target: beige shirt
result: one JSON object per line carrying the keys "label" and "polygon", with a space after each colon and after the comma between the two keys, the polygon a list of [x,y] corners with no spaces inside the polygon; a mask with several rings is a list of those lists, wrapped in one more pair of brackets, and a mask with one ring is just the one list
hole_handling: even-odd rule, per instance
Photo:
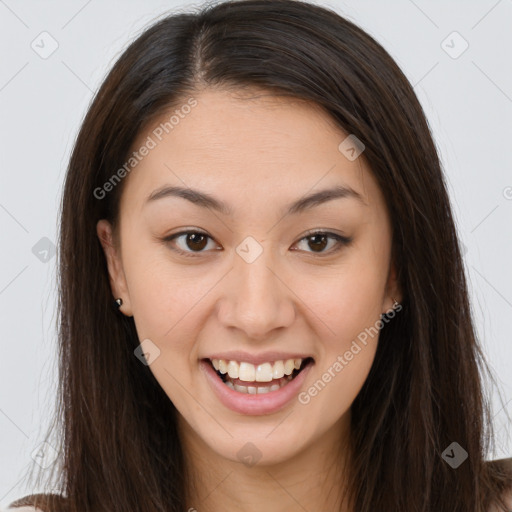
{"label": "beige shirt", "polygon": [[24,506],[22,507],[18,507],[14,508],[8,507],[10,508],[5,509],[5,512],[11,512],[9,511],[16,512],[42,512],[41,509],[30,506]]}

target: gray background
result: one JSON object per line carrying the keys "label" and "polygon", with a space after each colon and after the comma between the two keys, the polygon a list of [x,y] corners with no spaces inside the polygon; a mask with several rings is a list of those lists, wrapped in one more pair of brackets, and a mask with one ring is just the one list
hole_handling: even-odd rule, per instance
{"label": "gray background", "polygon": [[[57,237],[57,212],[66,165],[78,127],[95,90],[125,46],[155,19],[171,10],[186,10],[201,3],[162,1],[45,1],[0,0],[0,221],[2,245],[0,255],[0,319],[2,328],[0,366],[0,508],[27,492],[38,491],[24,488],[24,472],[41,442],[52,413],[56,383],[55,292],[55,260],[51,248]],[[504,412],[512,413],[512,347],[509,321],[512,315],[512,66],[512,0],[451,1],[401,0],[390,2],[333,0],[317,4],[330,6],[369,32],[389,51],[411,81],[429,119],[446,172],[460,235],[466,249],[465,257],[476,323],[488,360],[499,382],[503,403],[493,391],[497,450],[487,458],[512,457],[512,445]],[[53,44],[59,47],[48,56]]]}

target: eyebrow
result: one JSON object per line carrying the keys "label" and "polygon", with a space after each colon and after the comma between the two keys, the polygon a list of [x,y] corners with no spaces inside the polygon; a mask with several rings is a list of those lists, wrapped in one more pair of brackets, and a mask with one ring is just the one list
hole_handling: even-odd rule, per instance
{"label": "eyebrow", "polygon": [[[179,197],[187,200],[201,207],[211,209],[226,215],[232,215],[232,208],[222,201],[207,193],[192,189],[178,186],[165,186],[152,192],[146,200],[145,204],[164,198],[173,197]],[[301,213],[312,208],[336,199],[349,198],[353,198],[357,200],[364,206],[368,206],[359,193],[350,187],[345,185],[339,185],[332,188],[317,191],[303,197],[286,206],[284,210],[285,215]]]}

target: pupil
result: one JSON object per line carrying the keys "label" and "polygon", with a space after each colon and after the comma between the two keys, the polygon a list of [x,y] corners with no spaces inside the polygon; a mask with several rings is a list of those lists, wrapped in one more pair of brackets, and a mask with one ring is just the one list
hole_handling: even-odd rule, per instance
{"label": "pupil", "polygon": [[[206,236],[202,234],[198,233],[192,233],[188,235],[187,244],[196,245],[195,249],[202,250],[205,246]],[[322,250],[326,245],[326,235],[313,235],[309,237],[310,239],[310,247]],[[189,248],[194,249],[194,247],[189,246]]]}
{"label": "pupil", "polygon": [[198,233],[191,233],[193,234],[189,234],[187,241],[187,245],[191,240],[192,244],[197,244],[197,237],[202,239],[203,244],[199,246],[192,247],[188,247],[194,249],[203,249],[205,246],[204,242],[206,238],[205,235]]}
{"label": "pupil", "polygon": [[326,246],[326,235],[314,235],[309,238],[312,240],[317,240],[315,239],[321,238],[322,240],[322,242],[319,246],[318,242],[315,242],[313,241],[313,247],[319,248],[322,249]]}

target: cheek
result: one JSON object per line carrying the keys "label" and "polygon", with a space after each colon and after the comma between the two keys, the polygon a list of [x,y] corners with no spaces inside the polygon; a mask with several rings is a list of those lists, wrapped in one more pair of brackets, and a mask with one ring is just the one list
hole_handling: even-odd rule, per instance
{"label": "cheek", "polygon": [[385,287],[385,270],[381,268],[382,264],[359,257],[354,257],[352,262],[347,260],[347,264],[333,272],[328,278],[316,279],[309,279],[305,277],[300,281],[299,289],[308,291],[304,300],[305,305],[314,313],[318,320],[319,325],[324,325],[321,329],[325,350],[332,353],[347,350],[352,340],[356,339],[360,333],[375,325],[380,318],[383,294]]}
{"label": "cheek", "polygon": [[348,350],[352,358],[348,360],[346,352],[341,352],[328,356],[321,366],[317,368],[314,376],[304,391],[298,395],[298,401],[304,409],[305,422],[310,428],[312,424],[319,433],[323,433],[326,429],[342,419],[349,410],[366,380],[373,362],[376,349],[376,344],[364,346],[358,342],[359,348],[351,344],[352,350]]}
{"label": "cheek", "polygon": [[215,283],[215,278],[197,266],[181,266],[172,262],[166,248],[150,241],[136,245],[126,246],[127,259],[124,263],[125,271],[133,313],[139,333],[146,337],[154,337],[162,340],[183,328],[185,317],[194,316],[194,306]]}
{"label": "cheek", "polygon": [[355,272],[360,263],[347,267],[346,271],[335,279],[322,295],[318,291],[316,302],[310,309],[320,312],[318,325],[322,324],[328,328],[322,327],[323,335],[319,343],[321,354],[314,375],[308,388],[299,397],[299,401],[308,411],[308,421],[318,422],[317,428],[321,430],[339,420],[341,416],[347,412],[366,380],[374,360],[379,337],[379,328],[384,280],[375,266],[375,271]]}
{"label": "cheek", "polygon": [[197,368],[193,368],[195,354],[194,350],[198,327],[195,315],[200,310],[198,301],[213,284],[208,287],[204,286],[211,282],[211,277],[204,276],[206,280],[187,278],[165,259],[157,250],[152,254],[147,254],[145,258],[134,253],[130,261],[125,265],[126,269],[131,303],[137,332],[140,342],[150,339],[152,349],[159,355],[151,361],[150,370],[164,391],[177,408],[183,412],[195,407],[194,403],[185,389],[192,389],[192,376]]}

